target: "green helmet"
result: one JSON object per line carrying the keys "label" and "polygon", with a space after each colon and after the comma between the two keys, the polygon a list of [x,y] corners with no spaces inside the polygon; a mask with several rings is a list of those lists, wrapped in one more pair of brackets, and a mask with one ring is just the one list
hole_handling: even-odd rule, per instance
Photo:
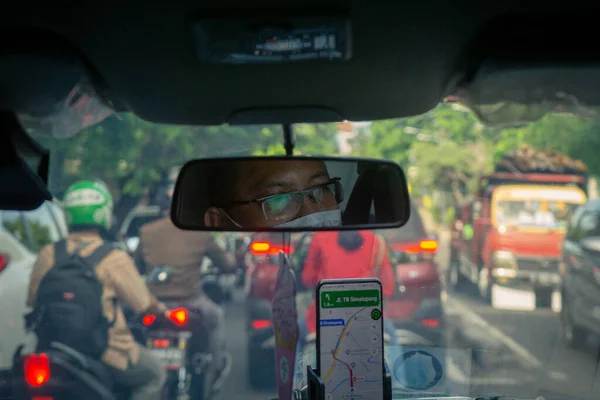
{"label": "green helmet", "polygon": [[69,228],[78,227],[100,227],[106,229],[110,229],[113,210],[113,202],[112,197],[106,185],[99,181],[88,180],[84,180],[75,183],[68,188],[65,194],[63,203],[67,221]]}

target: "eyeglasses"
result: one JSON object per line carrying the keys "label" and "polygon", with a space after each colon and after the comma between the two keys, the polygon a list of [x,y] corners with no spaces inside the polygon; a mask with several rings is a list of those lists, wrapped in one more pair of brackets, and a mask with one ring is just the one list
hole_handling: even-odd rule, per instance
{"label": "eyeglasses", "polygon": [[269,221],[282,221],[291,219],[297,215],[302,207],[306,196],[309,196],[314,203],[326,206],[332,206],[340,204],[344,199],[343,188],[341,182],[341,178],[331,178],[329,182],[304,190],[272,195],[252,200],[231,202],[223,205],[223,207],[235,205],[247,205],[257,203],[261,206],[265,219]]}

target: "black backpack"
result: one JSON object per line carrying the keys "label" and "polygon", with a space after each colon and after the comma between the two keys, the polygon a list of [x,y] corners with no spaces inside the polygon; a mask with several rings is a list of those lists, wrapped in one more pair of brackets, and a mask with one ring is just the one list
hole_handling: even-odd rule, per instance
{"label": "black backpack", "polygon": [[115,321],[109,322],[103,313],[102,302],[103,287],[96,277],[95,269],[100,262],[114,249],[113,245],[105,242],[88,257],[83,257],[78,253],[90,243],[83,243],[75,249],[74,253],[68,254],[66,240],[55,243],[55,264],[46,274],[41,281],[38,289],[35,308],[29,319],[33,324],[33,328],[38,338],[38,352],[48,348],[52,342],[59,342],[94,358],[100,357],[108,345],[108,331]]}

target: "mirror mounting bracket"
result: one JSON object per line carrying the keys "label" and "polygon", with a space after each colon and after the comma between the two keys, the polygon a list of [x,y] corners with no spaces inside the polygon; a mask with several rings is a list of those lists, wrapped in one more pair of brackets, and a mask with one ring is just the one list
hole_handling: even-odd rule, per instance
{"label": "mirror mounting bracket", "polygon": [[295,145],[295,133],[292,124],[283,124],[283,143],[285,150],[287,156],[293,156],[293,152]]}

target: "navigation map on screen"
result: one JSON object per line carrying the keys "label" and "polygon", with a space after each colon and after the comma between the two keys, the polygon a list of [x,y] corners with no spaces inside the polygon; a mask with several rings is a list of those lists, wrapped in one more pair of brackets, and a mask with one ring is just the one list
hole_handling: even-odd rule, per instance
{"label": "navigation map on screen", "polygon": [[319,291],[319,307],[320,375],[325,384],[326,400],[383,399],[383,339],[381,289],[380,283],[376,281],[358,281],[350,283],[323,284]]}

